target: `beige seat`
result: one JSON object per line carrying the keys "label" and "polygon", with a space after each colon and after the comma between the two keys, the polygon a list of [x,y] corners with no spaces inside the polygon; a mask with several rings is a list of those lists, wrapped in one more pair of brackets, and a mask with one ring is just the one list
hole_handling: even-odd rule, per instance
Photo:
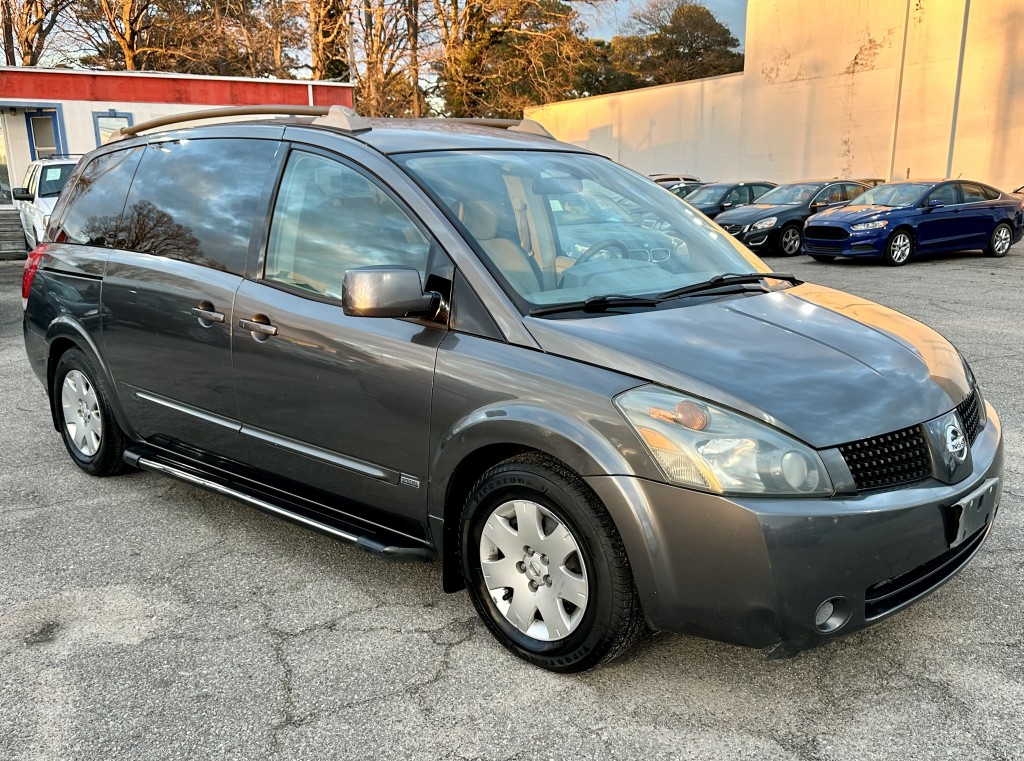
{"label": "beige seat", "polygon": [[515,242],[507,238],[497,237],[499,218],[496,206],[491,201],[466,201],[462,206],[461,221],[486,254],[516,290],[523,294],[534,293],[544,290],[528,254]]}

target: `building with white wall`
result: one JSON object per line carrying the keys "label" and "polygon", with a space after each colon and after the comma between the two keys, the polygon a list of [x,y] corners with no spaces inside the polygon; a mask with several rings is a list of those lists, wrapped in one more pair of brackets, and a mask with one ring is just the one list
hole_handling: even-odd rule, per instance
{"label": "building with white wall", "polygon": [[47,69],[32,67],[0,67],[0,205],[10,204],[10,187],[20,185],[28,163],[38,157],[53,154],[83,154],[101,145],[112,132],[124,126],[174,114],[223,106],[277,105],[306,106],[353,105],[353,92],[351,84],[344,83],[222,77],[206,77],[150,72],[105,72]]}
{"label": "building with white wall", "polygon": [[559,139],[593,149],[641,172],[689,172],[707,179],[766,179],[778,182],[813,177],[971,177],[1008,190],[1024,183],[1024,0],[848,0],[824,3],[819,0],[749,0],[747,7],[745,71],[736,74],[529,108],[527,116],[540,122]]}

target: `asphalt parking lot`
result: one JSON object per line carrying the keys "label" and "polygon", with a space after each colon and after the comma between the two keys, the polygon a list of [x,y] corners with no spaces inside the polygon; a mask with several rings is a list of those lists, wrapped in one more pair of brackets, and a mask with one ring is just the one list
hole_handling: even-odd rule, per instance
{"label": "asphalt parking lot", "polygon": [[895,269],[857,262],[815,263],[806,257],[769,260],[773,267],[883,303],[928,323],[953,341],[968,358],[1003,422],[1007,454],[1005,497],[991,538],[973,563],[939,592],[884,624],[791,660],[769,661],[763,653],[676,635],[659,635],[625,658],[585,675],[558,676],[529,667],[503,650],[480,625],[466,595],[441,593],[439,564],[390,564],[237,503],[168,479],[140,473],[113,479],[91,479],[72,465],[49,421],[45,393],[28,366],[21,337],[20,262],[0,262],[0,691],[0,758],[5,759],[542,759],[1024,759],[1024,617],[1020,595],[1024,550],[1024,243],[1000,261],[973,254],[938,256]]}

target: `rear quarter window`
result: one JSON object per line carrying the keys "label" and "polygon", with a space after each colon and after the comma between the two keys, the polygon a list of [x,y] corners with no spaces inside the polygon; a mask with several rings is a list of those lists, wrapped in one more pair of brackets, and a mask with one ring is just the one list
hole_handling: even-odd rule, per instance
{"label": "rear quarter window", "polygon": [[273,165],[278,142],[269,140],[222,138],[206,138],[195,140],[162,141],[148,145],[131,187],[120,232],[121,247],[135,252],[181,260],[240,275],[244,272],[250,237],[257,214],[261,211],[260,200],[267,175]]}
{"label": "rear quarter window", "polygon": [[68,193],[57,239],[72,243],[103,247],[113,247],[117,237],[118,226],[130,185],[143,151],[142,146],[110,152],[96,157],[88,162]]}

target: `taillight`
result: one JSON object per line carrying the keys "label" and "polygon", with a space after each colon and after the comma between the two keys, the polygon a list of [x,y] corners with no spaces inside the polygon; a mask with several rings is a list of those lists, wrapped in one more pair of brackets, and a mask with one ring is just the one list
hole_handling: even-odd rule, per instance
{"label": "taillight", "polygon": [[22,301],[23,311],[27,306],[28,297],[34,277],[45,254],[47,249],[47,244],[40,244],[29,253],[23,270],[22,291]]}

